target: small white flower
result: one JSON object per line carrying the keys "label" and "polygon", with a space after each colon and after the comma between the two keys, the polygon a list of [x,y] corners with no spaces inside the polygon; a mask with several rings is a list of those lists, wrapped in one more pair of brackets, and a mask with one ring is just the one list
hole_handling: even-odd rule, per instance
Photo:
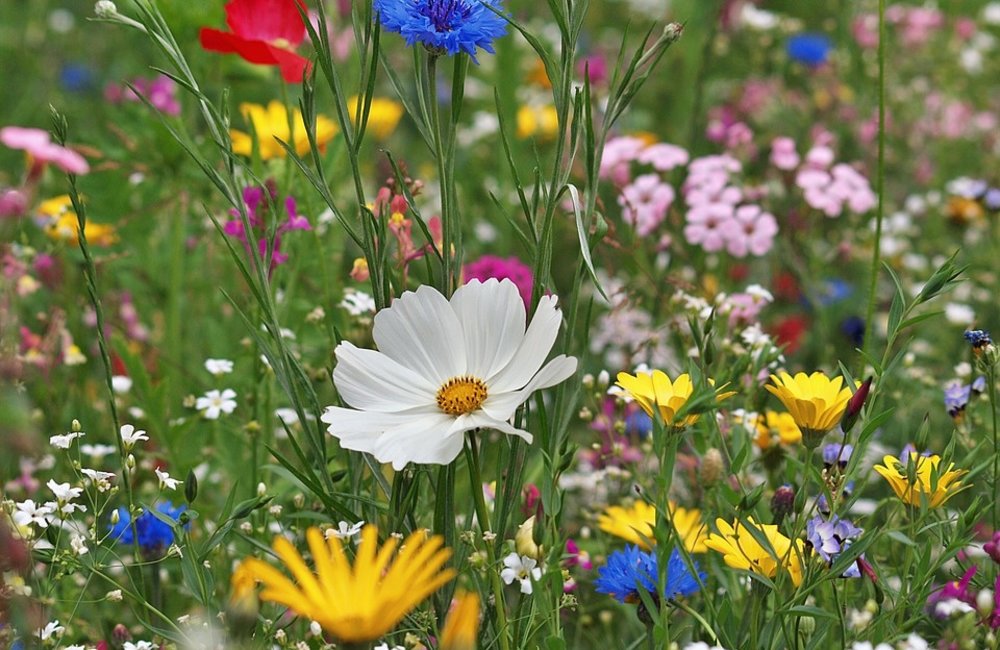
{"label": "small white flower", "polygon": [[51,445],[60,449],[69,449],[73,440],[77,439],[84,436],[85,432],[70,432],[63,434],[50,436],[50,443]]}
{"label": "small white flower", "polygon": [[35,636],[39,637],[43,641],[52,638],[58,638],[65,630],[64,626],[59,625],[59,621],[57,620],[48,623],[45,627],[40,629],[35,632]]}
{"label": "small white flower", "polygon": [[402,646],[394,646],[390,648],[387,643],[383,643],[374,647],[373,650],[407,650]]}
{"label": "small white flower", "polygon": [[345,521],[340,521],[338,525],[338,529],[327,529],[326,534],[327,539],[334,537],[341,540],[350,538],[353,539],[358,536],[365,522],[364,521],[360,521],[352,525]]}
{"label": "small white flower", "polygon": [[174,490],[184,481],[170,477],[169,473],[160,470],[157,467],[154,471],[159,481],[160,489],[166,488],[167,489]]}
{"label": "small white flower", "polygon": [[227,359],[220,359],[210,358],[205,360],[204,365],[205,369],[210,373],[216,376],[232,373],[234,366],[234,362]]}
{"label": "small white flower", "polygon": [[717,645],[715,646],[709,646],[706,642],[701,641],[697,642],[690,643],[684,646],[683,650],[726,650],[722,647]]}
{"label": "small white flower", "polygon": [[123,650],[155,650],[155,647],[153,643],[148,641],[144,641],[130,642],[126,641],[123,646]]}
{"label": "small white flower", "polygon": [[749,285],[744,292],[754,298],[755,302],[769,304],[773,302],[774,298],[772,293],[762,286],[758,284]]}
{"label": "small white flower", "polygon": [[314,636],[320,636],[322,633],[322,627],[319,622],[315,621],[310,621],[309,629],[310,633]]}
{"label": "small white flower", "polygon": [[955,325],[960,325],[971,326],[975,320],[975,311],[968,305],[957,303],[947,303],[945,306],[945,317],[948,322]]}
{"label": "small white flower", "polygon": [[149,439],[144,430],[136,430],[134,426],[130,424],[121,425],[120,431],[120,435],[126,451],[131,450],[138,441],[148,441]]}
{"label": "small white flower", "polygon": [[533,585],[532,581],[541,579],[542,572],[535,559],[525,556],[519,556],[516,552],[512,552],[502,560],[505,568],[501,571],[500,575],[505,584],[510,585],[515,579],[519,581],[521,594],[531,595],[533,591]]}
{"label": "small white flower", "polygon": [[47,528],[50,522],[53,520],[54,508],[48,505],[36,505],[34,501],[29,499],[23,502],[16,503],[15,510],[12,514],[12,518],[15,524],[19,526],[36,525],[42,528]]}
{"label": "small white flower", "polygon": [[898,650],[930,650],[930,644],[920,636],[912,632],[906,639],[902,641],[898,647]]}
{"label": "small white flower", "polygon": [[196,400],[196,409],[203,412],[203,417],[214,420],[219,418],[221,414],[231,414],[237,405],[235,398],[237,394],[234,390],[228,388],[221,391],[217,390],[211,390]]}
{"label": "small white flower", "polygon": [[83,475],[89,479],[99,492],[105,492],[111,488],[111,482],[116,476],[114,473],[101,471],[88,468],[84,468],[80,470]]}
{"label": "small white flower", "polygon": [[79,497],[83,493],[83,488],[73,487],[68,483],[58,483],[50,479],[46,485],[53,493],[59,502],[69,502]]}
{"label": "small white flower", "polygon": [[346,310],[353,316],[361,316],[367,314],[374,314],[376,310],[376,304],[372,296],[364,292],[350,288],[345,291],[345,296],[338,305]]}
{"label": "small white flower", "polygon": [[79,535],[73,535],[70,541],[70,545],[75,554],[79,556],[82,556],[90,552],[86,545],[86,539]]}
{"label": "small white flower", "polygon": [[117,590],[110,591],[105,595],[106,600],[113,602],[121,602],[123,599],[123,593],[121,589],[115,589]]}
{"label": "small white flower", "polygon": [[106,456],[107,456],[116,452],[116,448],[114,446],[103,444],[85,444],[80,446],[81,453],[93,459],[99,460]]}
{"label": "small white flower", "polygon": [[115,393],[120,394],[126,394],[132,389],[133,381],[130,377],[123,375],[116,375],[112,377],[112,388]]}
{"label": "small white flower", "polygon": [[938,602],[935,606],[935,615],[941,618],[951,618],[952,616],[959,615],[974,611],[974,608],[968,604],[956,598],[952,598]]}
{"label": "small white flower", "polygon": [[94,10],[96,16],[100,18],[109,18],[113,16],[117,13],[117,8],[114,2],[110,0],[98,0],[95,5]]}

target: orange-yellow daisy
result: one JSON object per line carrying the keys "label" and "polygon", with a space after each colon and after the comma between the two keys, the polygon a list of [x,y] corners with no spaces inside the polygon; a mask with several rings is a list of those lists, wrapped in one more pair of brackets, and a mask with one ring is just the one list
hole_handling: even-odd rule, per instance
{"label": "orange-yellow daisy", "polygon": [[[648,550],[655,541],[653,534],[656,518],[656,510],[654,506],[642,500],[637,500],[630,507],[610,506],[598,517],[598,524],[601,530],[635,544]],[[684,508],[671,503],[670,510],[674,526],[685,548],[691,553],[703,553],[708,551],[705,545],[708,531],[701,518],[701,510]]]}
{"label": "orange-yellow daisy", "polygon": [[824,435],[839,423],[852,395],[851,389],[843,386],[843,377],[837,377],[832,380],[823,373],[818,371],[810,375],[799,373],[793,376],[786,372],[771,376],[773,384],[764,387],[780,400],[801,430],[804,442],[810,449],[818,446]]}
{"label": "orange-yellow daisy", "polygon": [[778,526],[759,524],[751,517],[747,522],[766,538],[772,548],[769,549],[759,543],[754,535],[738,520],[732,524],[720,518],[715,522],[719,532],[710,534],[705,544],[708,548],[723,554],[723,559],[729,567],[750,571],[773,579],[780,568],[789,574],[794,585],[798,586],[802,580],[802,571],[801,560],[805,552],[804,543],[801,539],[793,541],[778,531]]}
{"label": "orange-yellow daisy", "polygon": [[887,454],[883,459],[883,465],[875,465],[874,468],[889,484],[898,497],[905,502],[918,507],[925,500],[930,507],[938,507],[963,488],[959,479],[966,474],[967,470],[954,470],[954,463],[949,463],[947,469],[942,469],[940,455],[925,456],[911,452],[909,460],[914,473],[910,475],[908,465],[895,457]]}
{"label": "orange-yellow daisy", "polygon": [[[634,376],[624,372],[617,373],[617,385],[624,389],[649,416],[654,417],[654,408],[658,411],[665,425],[679,429],[695,423],[700,418],[698,414],[689,415],[677,422],[677,414],[683,407],[694,392],[694,386],[688,373],[680,374],[674,381],[662,371],[653,369],[652,373],[639,372]],[[734,394],[734,392],[717,392],[717,400],[722,400]],[[715,383],[711,379],[708,383]]]}

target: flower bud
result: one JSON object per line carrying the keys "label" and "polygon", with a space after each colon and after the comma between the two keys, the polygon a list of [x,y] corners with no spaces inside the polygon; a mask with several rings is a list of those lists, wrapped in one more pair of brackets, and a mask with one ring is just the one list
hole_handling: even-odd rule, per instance
{"label": "flower bud", "polygon": [[867,398],[873,381],[873,377],[869,377],[858,388],[848,402],[841,421],[841,427],[845,435],[851,430],[856,423]]}
{"label": "flower bud", "polygon": [[118,524],[120,520],[120,516],[119,512],[116,508],[111,514],[110,521],[113,526]]}
{"label": "flower bud", "polygon": [[700,474],[701,483],[705,486],[710,486],[716,483],[723,475],[725,468],[724,460],[720,451],[715,448],[710,448],[705,453],[701,461]]}
{"label": "flower bud", "polygon": [[520,525],[515,536],[515,547],[518,554],[532,558],[536,560],[541,560],[543,555],[543,551],[542,547],[536,544],[533,538],[533,530],[535,522],[535,516],[533,515]]}
{"label": "flower bud", "polygon": [[119,644],[123,644],[133,638],[128,628],[123,624],[119,623],[114,626],[112,633],[113,640]]}
{"label": "flower bud", "polygon": [[129,454],[126,459],[126,466],[130,471],[135,469],[136,465],[136,460],[133,454]]}
{"label": "flower bud", "polygon": [[113,17],[117,12],[117,8],[114,2],[110,0],[99,0],[94,7],[94,13],[99,18],[107,19]]}
{"label": "flower bud", "polygon": [[598,373],[597,379],[597,387],[601,390],[605,390],[609,386],[610,382],[610,375],[607,370],[603,370]]}
{"label": "flower bud", "polygon": [[187,477],[184,482],[185,490],[185,497],[188,504],[192,504],[196,499],[198,492],[198,484],[197,477],[193,470],[189,470]]}
{"label": "flower bud", "polygon": [[259,482],[257,486],[256,493],[259,498],[265,496],[267,489],[266,485],[262,482]]}
{"label": "flower bud", "polygon": [[811,616],[804,616],[799,618],[799,629],[801,634],[807,637],[811,636],[815,632],[816,626],[815,618]]}
{"label": "flower bud", "polygon": [[595,379],[593,375],[589,373],[583,375],[581,381],[582,387],[586,390],[590,390],[594,387],[595,383]]}
{"label": "flower bud", "polygon": [[984,550],[995,563],[1000,564],[1000,531],[996,531],[993,535],[992,539],[984,545]]}
{"label": "flower bud", "polygon": [[590,422],[593,418],[593,413],[588,407],[584,406],[580,410],[578,415],[581,420],[585,422]]}
{"label": "flower bud", "polygon": [[983,589],[976,595],[976,608],[981,617],[985,618],[991,615],[994,609],[994,595],[992,590],[988,589]]}
{"label": "flower bud", "polygon": [[771,501],[770,506],[776,522],[780,522],[786,516],[794,512],[795,494],[794,488],[790,484],[785,484],[776,489]]}
{"label": "flower bud", "polygon": [[82,425],[78,419],[73,419],[71,423],[70,432],[77,433],[82,431]]}

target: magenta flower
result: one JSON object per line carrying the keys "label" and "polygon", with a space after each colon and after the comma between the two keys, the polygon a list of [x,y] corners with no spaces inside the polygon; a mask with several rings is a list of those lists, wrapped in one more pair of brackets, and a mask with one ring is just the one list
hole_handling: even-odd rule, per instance
{"label": "magenta flower", "polygon": [[111,84],[105,88],[105,98],[112,103],[131,102],[140,102],[140,96],[145,98],[155,109],[167,115],[176,116],[180,114],[181,110],[180,103],[177,97],[177,85],[175,81],[163,73],[151,79],[137,77],[130,82],[134,89]]}
{"label": "magenta flower", "polygon": [[[255,232],[251,234],[257,239],[258,252],[265,259],[270,258],[270,271],[287,261],[288,255],[280,250],[283,233],[295,230],[310,230],[311,226],[307,218],[297,213],[296,200],[290,196],[285,198],[284,203],[287,218],[277,226],[273,239],[269,246],[268,238],[262,234],[267,231],[271,204],[276,202],[277,192],[272,183],[268,181],[266,190],[270,196],[270,200],[265,200],[265,188],[257,187],[249,187],[244,190],[243,197],[246,204],[250,226]],[[226,234],[239,240],[249,247],[249,240],[242,221],[237,210],[231,210],[232,218],[223,225],[223,230]]]}
{"label": "magenta flower", "polygon": [[508,279],[514,283],[526,307],[530,306],[533,283],[533,276],[531,268],[515,257],[503,258],[491,255],[484,255],[477,260],[465,265],[463,269],[464,281],[479,280],[483,282],[491,278],[495,278],[499,280]]}
{"label": "magenta flower", "polygon": [[40,129],[11,126],[0,129],[0,143],[12,149],[24,150],[35,163],[51,163],[68,173],[80,175],[89,172],[89,166],[85,159],[77,152],[52,142],[49,133]]}

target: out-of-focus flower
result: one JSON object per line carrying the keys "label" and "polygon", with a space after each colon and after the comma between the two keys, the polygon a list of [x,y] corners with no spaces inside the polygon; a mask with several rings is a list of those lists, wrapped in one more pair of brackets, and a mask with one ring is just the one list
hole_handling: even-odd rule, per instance
{"label": "out-of-focus flower", "polygon": [[352,566],[337,537],[325,538],[318,528],[310,528],[306,535],[316,572],[310,570],[292,543],[282,536],[275,537],[273,550],[294,577],[294,582],[269,564],[255,558],[248,558],[241,564],[247,574],[263,584],[260,599],[285,606],[306,619],[316,621],[328,632],[344,643],[361,643],[375,640],[389,632],[405,615],[456,575],[454,569],[444,568],[452,552],[443,546],[443,538],[418,531],[407,537],[397,553],[398,539],[392,536],[378,549],[378,528],[370,524],[362,530],[362,539]]}
{"label": "out-of-focus flower", "polygon": [[445,619],[444,625],[441,629],[439,648],[443,650],[474,650],[477,646],[477,639],[480,620],[480,600],[477,593],[459,590],[454,599],[452,606]]}
{"label": "out-of-focus flower", "polygon": [[631,183],[623,188],[618,198],[618,202],[623,208],[622,216],[625,221],[635,227],[638,236],[648,236],[663,222],[675,198],[674,190],[670,185],[663,182],[658,174],[645,174],[638,177]]}
{"label": "out-of-focus flower", "polygon": [[160,74],[153,78],[137,77],[131,80],[130,87],[113,84],[106,87],[104,93],[105,98],[110,102],[115,103],[128,102],[132,103],[140,102],[142,97],[151,104],[153,108],[167,115],[178,116],[181,112],[181,106],[177,96],[177,84],[173,79],[163,74]]}
{"label": "out-of-focus flower", "polygon": [[772,214],[763,211],[758,205],[747,204],[737,207],[734,211],[731,218],[720,225],[720,231],[725,240],[726,251],[735,257],[741,258],[751,255],[759,257],[768,253],[772,247],[774,237],[778,232],[777,222]]}
{"label": "out-of-focus flower", "polygon": [[800,157],[796,150],[796,146],[795,142],[792,138],[784,137],[779,137],[772,140],[770,161],[777,168],[783,170],[791,170],[797,168],[800,162]]}
{"label": "out-of-focus flower", "polygon": [[531,268],[517,257],[510,257],[504,258],[491,255],[484,255],[476,260],[467,264],[463,268],[463,279],[467,282],[474,280],[485,282],[492,278],[499,280],[507,279],[515,284],[526,309],[530,306],[534,280]]}
{"label": "out-of-focus flower", "polygon": [[373,8],[385,30],[402,35],[409,46],[420,43],[432,56],[446,54],[450,56],[465,52],[476,62],[477,47],[494,54],[492,42],[506,33],[506,21],[495,12],[504,10],[499,0],[410,0],[403,2],[396,0],[374,0]]}
{"label": "out-of-focus flower", "polygon": [[[292,117],[292,132],[289,131],[289,118],[286,106],[281,101],[273,100],[266,106],[250,103],[241,103],[240,112],[251,125],[256,136],[259,153],[263,160],[286,157],[287,152],[277,140],[287,143],[301,157],[310,151],[310,145],[302,114],[299,109],[294,109]],[[315,133],[317,146],[322,150],[338,132],[337,126],[328,118],[322,115],[316,115]],[[252,135],[236,130],[230,131],[234,153],[246,156],[252,155],[254,142]]]}
{"label": "out-of-focus flower", "polygon": [[[666,426],[681,429],[698,421],[699,414],[688,415],[681,422],[676,422],[676,415],[684,406],[694,391],[694,386],[688,374],[684,372],[673,381],[662,371],[653,369],[652,373],[639,371],[634,376],[624,372],[618,373],[616,384],[625,390],[647,414],[653,417],[654,412],[658,412]],[[732,396],[735,392],[723,392],[717,388],[716,393],[717,402]],[[709,378],[709,384],[715,383]]]}
{"label": "out-of-focus flower", "polygon": [[465,432],[475,429],[491,429],[532,441],[531,434],[508,424],[516,409],[537,390],[556,385],[576,371],[577,359],[560,355],[544,363],[558,333],[562,315],[553,296],[543,296],[527,329],[524,304],[513,281],[492,279],[485,282],[472,281],[459,288],[449,300],[427,284],[404,294],[374,317],[373,338],[379,351],[360,349],[347,341],[337,346],[334,382],[343,400],[353,408],[328,407],[322,418],[343,448],[372,453],[380,462],[391,462],[397,470],[409,463],[447,464],[456,458],[463,448]]}
{"label": "out-of-focus flower", "polygon": [[52,142],[49,133],[40,129],[11,126],[0,128],[0,143],[10,148],[25,151],[29,157],[30,164],[40,164],[51,163],[68,173],[80,175],[85,174],[89,171],[89,166],[85,159],[76,151]]}
{"label": "out-of-focus flower", "polygon": [[738,520],[732,524],[720,518],[716,522],[719,533],[711,533],[705,544],[709,548],[723,554],[724,561],[729,567],[750,571],[773,579],[780,569],[786,571],[790,576],[794,585],[798,586],[802,579],[802,567],[800,558],[804,557],[804,542],[800,539],[793,541],[780,533],[777,526],[756,523],[753,518],[748,518],[748,524],[756,529],[757,535],[766,538],[771,548],[769,549],[759,543],[754,535]]}
{"label": "out-of-focus flower", "polygon": [[516,135],[520,140],[533,137],[542,140],[550,140],[556,137],[558,130],[558,113],[555,106],[548,104],[542,106],[525,104],[518,109],[516,117]]}
{"label": "out-of-focus flower", "polygon": [[[44,230],[51,239],[65,242],[72,245],[78,245],[79,239],[79,224],[78,217],[73,208],[71,199],[69,195],[61,195],[44,201],[39,204],[37,211]],[[88,245],[109,246],[119,241],[113,225],[97,223],[88,218],[84,232]]]}
{"label": "out-of-focus flower", "polygon": [[[149,512],[143,511],[135,520],[134,525],[136,537],[133,533],[132,519],[127,508],[123,506],[118,509],[118,521],[110,527],[110,538],[124,545],[138,544],[144,556],[148,558],[159,558],[163,556],[170,545],[174,543],[175,537],[173,528]],[[162,515],[176,521],[187,508],[183,505],[175,507],[168,501],[157,503],[156,510]]]}
{"label": "out-of-focus flower", "polygon": [[991,559],[1000,566],[1000,531],[995,531],[990,541],[984,544],[984,550]]}
{"label": "out-of-focus flower", "polygon": [[793,445],[802,441],[802,433],[791,414],[769,410],[758,420],[757,431],[754,441],[763,451],[771,447],[773,437],[776,433],[779,443],[786,445]]}
{"label": "out-of-focus flower", "polygon": [[790,59],[811,67],[818,67],[827,61],[832,44],[829,38],[822,34],[808,33],[802,33],[790,37],[786,43],[786,51]]}
{"label": "out-of-focus flower", "polygon": [[541,580],[542,572],[535,558],[520,555],[516,552],[512,552],[503,559],[504,569],[500,571],[500,576],[504,583],[510,585],[516,580],[520,583],[520,593],[528,595],[533,594],[533,581]]}
{"label": "out-of-focus flower", "polygon": [[309,67],[309,60],[291,50],[302,43],[307,32],[299,10],[306,10],[303,0],[230,0],[225,6],[227,27],[232,31],[226,32],[210,28],[202,28],[199,35],[201,44],[205,50],[223,53],[234,53],[253,64],[278,66],[285,82],[298,84]]}
{"label": "out-of-focus flower", "polygon": [[[291,195],[284,198],[282,211],[282,203],[278,198],[277,188],[273,183],[267,182],[264,187],[252,186],[244,189],[243,196],[247,211],[247,220],[252,230],[252,237],[248,237],[242,217],[236,209],[230,210],[231,218],[223,226],[223,231],[228,235],[240,240],[249,252],[251,238],[257,238],[257,252],[265,262],[269,260],[269,272],[288,260],[288,254],[281,250],[284,235],[290,231],[303,230],[311,230],[312,226],[306,217],[298,213],[296,200]],[[273,222],[277,222],[276,227],[271,230]]]}
{"label": "out-of-focus flower", "polygon": [[[598,517],[598,524],[601,530],[635,544],[648,550],[656,542],[653,533],[656,520],[656,510],[654,506],[642,500],[637,500],[630,507],[610,506]],[[708,551],[705,545],[709,528],[702,522],[700,510],[683,508],[670,503],[671,519],[681,542],[690,553],[703,553]]]}
{"label": "out-of-focus flower", "polygon": [[968,472],[964,470],[955,470],[952,462],[945,468],[940,467],[941,459],[938,455],[923,456],[912,451],[909,455],[909,464],[913,470],[894,456],[886,455],[883,459],[883,465],[875,465],[873,469],[886,479],[892,489],[903,502],[919,507],[925,500],[930,507],[938,507],[958,492],[964,487],[959,479]]}
{"label": "out-of-focus flower", "polygon": [[231,373],[234,367],[234,361],[226,359],[207,358],[204,363],[204,366],[207,371],[212,374],[218,376]]}
{"label": "out-of-focus flower", "polygon": [[[976,601],[976,596],[969,588],[977,569],[976,565],[971,565],[959,580],[946,583],[931,593],[927,601],[927,609],[938,618],[949,618],[955,611],[973,611]],[[964,604],[965,608],[955,605],[959,603]]]}
{"label": "out-of-focus flower", "polygon": [[823,372],[814,372],[811,376],[800,372],[794,376],[783,372],[771,377],[773,384],[765,385],[766,389],[777,397],[788,410],[802,432],[804,444],[810,448],[817,447],[826,433],[839,423],[852,393],[850,389],[842,386],[844,378],[840,377],[831,380]]}
{"label": "out-of-focus flower", "polygon": [[[395,131],[404,113],[404,106],[399,102],[388,98],[372,97],[366,127],[368,133],[372,134],[377,140],[385,140]],[[358,96],[348,98],[347,109],[352,112],[355,125],[359,119],[356,111]]]}
{"label": "out-of-focus flower", "polygon": [[[659,573],[656,552],[646,552],[635,546],[626,545],[625,549],[613,552],[608,557],[606,565],[599,568],[595,587],[597,592],[610,595],[620,602],[627,603],[641,603],[640,590],[646,590],[657,603],[661,596],[658,587]],[[699,579],[703,580],[705,576],[699,572],[697,563],[693,564],[698,577],[691,573],[678,550],[674,548],[668,561],[665,584],[662,597],[672,601],[679,596],[687,596],[699,591]]]}

